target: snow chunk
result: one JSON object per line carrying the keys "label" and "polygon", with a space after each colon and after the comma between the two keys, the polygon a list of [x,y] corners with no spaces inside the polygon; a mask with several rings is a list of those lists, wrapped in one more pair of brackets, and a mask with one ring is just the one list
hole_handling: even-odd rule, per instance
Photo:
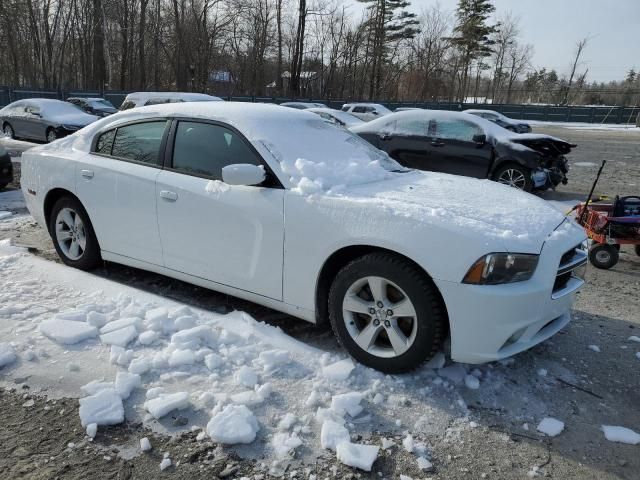
{"label": "snow chunk", "polygon": [[640,343],[640,337],[636,336],[630,336],[628,339],[628,341],[631,341]]}
{"label": "snow chunk", "polygon": [[151,446],[149,439],[146,437],[142,437],[139,442],[141,451],[146,452],[146,451],[150,451],[152,447]]}
{"label": "snow chunk", "polygon": [[223,358],[219,355],[215,353],[211,353],[206,355],[204,359],[205,364],[210,371],[214,371],[215,370],[224,364]]}
{"label": "snow chunk", "polygon": [[211,439],[219,443],[228,444],[247,444],[253,442],[259,429],[258,423],[252,412],[245,405],[229,405],[221,411],[215,414],[207,424],[206,430]]}
{"label": "snow chunk", "polygon": [[188,392],[178,392],[171,394],[161,394],[153,399],[149,399],[144,403],[144,407],[156,420],[161,418],[173,410],[181,410],[187,408],[190,404]]}
{"label": "snow chunk", "polygon": [[43,321],[39,327],[40,332],[52,340],[62,344],[75,344],[98,335],[98,331],[96,327],[80,322],[55,318],[55,319]]}
{"label": "snow chunk", "polygon": [[123,400],[126,400],[130,396],[132,391],[136,388],[141,387],[141,380],[140,375],[132,373],[122,372],[118,372],[116,376],[115,385],[115,389],[120,395]]}
{"label": "snow chunk", "polygon": [[249,388],[253,388],[257,383],[258,379],[257,375],[253,369],[245,365],[236,372],[235,377],[235,383],[238,385],[244,386]]}
{"label": "snow chunk", "polygon": [[137,330],[135,326],[129,325],[127,327],[106,333],[107,334],[100,335],[100,339],[103,344],[119,346],[124,348],[124,347],[137,337]]}
{"label": "snow chunk", "polygon": [[85,385],[80,387],[83,392],[88,395],[94,395],[98,392],[105,389],[115,389],[115,386],[113,382],[103,382],[96,380],[94,380]]}
{"label": "snow chunk", "polygon": [[322,448],[335,451],[339,443],[344,442],[350,442],[350,436],[348,430],[342,425],[331,420],[325,420],[322,425],[320,439]]}
{"label": "snow chunk", "polygon": [[172,462],[170,458],[166,457],[165,459],[164,457],[160,464],[160,470],[163,471],[172,465]]}
{"label": "snow chunk", "polygon": [[438,352],[425,364],[425,368],[432,369],[439,369],[445,366],[446,358],[445,356],[442,352]]}
{"label": "snow chunk", "polygon": [[193,351],[188,349],[177,349],[172,352],[169,358],[168,362],[169,366],[174,367],[186,365],[193,365],[195,362],[195,355]]}
{"label": "snow chunk", "polygon": [[104,334],[116,331],[124,328],[130,326],[134,326],[137,330],[141,328],[142,324],[142,320],[136,317],[129,318],[124,318],[110,322],[105,325],[100,329],[100,333]]}
{"label": "snow chunk", "polygon": [[174,320],[169,317],[167,309],[162,307],[148,310],[145,315],[146,325],[149,329],[157,332],[161,332],[166,334],[175,331],[175,327]]}
{"label": "snow chunk", "polygon": [[322,371],[323,377],[332,382],[338,382],[346,380],[348,378],[355,366],[350,359],[345,359],[329,365],[323,367]]}
{"label": "snow chunk", "polygon": [[428,471],[433,469],[433,465],[429,460],[424,457],[418,457],[417,462],[418,467],[419,469]]}
{"label": "snow chunk", "polygon": [[88,324],[100,329],[102,327],[108,322],[107,316],[101,313],[94,311],[92,311],[87,314],[86,320]]}
{"label": "snow chunk", "polygon": [[282,365],[288,363],[291,359],[290,353],[285,350],[270,350],[262,352],[259,356],[259,359],[263,366],[264,372],[272,372]]}
{"label": "snow chunk", "polygon": [[588,348],[593,351],[599,353],[601,351],[599,347],[596,345],[589,345]]}
{"label": "snow chunk", "polygon": [[379,447],[370,445],[361,445],[348,442],[342,442],[337,445],[337,457],[339,461],[346,465],[366,471],[371,471],[372,466],[377,458],[379,450]]}
{"label": "snow chunk", "polygon": [[455,363],[451,365],[440,369],[437,372],[439,376],[446,378],[455,383],[458,384],[462,383],[466,376],[466,372],[465,367],[458,363]]}
{"label": "snow chunk", "polygon": [[82,426],[85,427],[92,423],[99,425],[112,425],[124,422],[124,409],[121,397],[115,389],[103,389],[92,395],[79,400],[80,405],[79,414]]}
{"label": "snow chunk", "polygon": [[291,434],[285,433],[277,433],[272,437],[271,445],[277,458],[282,458],[287,457],[291,451],[295,450],[298,447],[303,443],[302,441],[295,432]]}
{"label": "snow chunk", "polygon": [[618,426],[612,426],[602,425],[602,429],[604,433],[606,439],[610,441],[634,445],[640,443],[640,434],[639,434],[632,430],[624,427]]}
{"label": "snow chunk", "polygon": [[0,343],[0,368],[12,364],[16,360],[16,356],[15,352],[13,348],[10,344],[6,343]]}
{"label": "snow chunk", "polygon": [[538,431],[548,436],[553,437],[559,435],[564,429],[564,423],[561,421],[550,417],[546,417],[541,421],[537,427]]}
{"label": "snow chunk", "polygon": [[466,375],[465,378],[465,384],[467,388],[472,389],[478,389],[480,385],[478,378],[473,375]]}
{"label": "snow chunk", "polygon": [[142,357],[138,358],[132,360],[129,366],[128,371],[131,373],[141,375],[145,373],[150,370],[151,366],[149,361],[146,358]]}
{"label": "snow chunk", "polygon": [[359,405],[362,400],[362,394],[358,392],[351,392],[343,394],[332,396],[331,408],[340,415],[342,416],[347,412],[352,418],[363,412],[363,407]]}
{"label": "snow chunk", "polygon": [[290,413],[286,413],[282,419],[279,422],[277,426],[279,430],[290,430],[293,425],[298,421],[297,417],[294,414]]}
{"label": "snow chunk", "polygon": [[152,330],[148,330],[148,331],[143,332],[139,335],[138,339],[141,344],[146,346],[151,344],[156,341],[159,337],[159,336],[158,332]]}
{"label": "snow chunk", "polygon": [[95,423],[91,423],[86,426],[86,434],[92,439],[96,436],[97,432],[98,425]]}
{"label": "snow chunk", "polygon": [[216,345],[217,337],[216,332],[211,327],[204,325],[203,325],[180,331],[172,335],[171,339],[171,343],[182,349],[191,349],[195,350],[202,346],[212,347]]}

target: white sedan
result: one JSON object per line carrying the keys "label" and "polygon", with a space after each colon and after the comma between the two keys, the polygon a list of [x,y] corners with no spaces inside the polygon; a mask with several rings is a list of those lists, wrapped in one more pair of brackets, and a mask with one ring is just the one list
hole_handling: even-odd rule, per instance
{"label": "white sedan", "polygon": [[145,107],[109,116],[62,140],[26,151],[22,161],[22,188],[31,214],[47,229],[64,264],[88,270],[106,260],[146,269],[255,302],[311,322],[330,322],[341,344],[358,361],[387,373],[411,370],[440,350],[449,336],[452,359],[473,364],[504,358],[538,344],[568,324],[575,291],[582,285],[586,256],[581,246],[586,238],[581,228],[538,198],[489,181],[404,169],[383,153],[344,129],[337,129],[312,113],[268,105],[209,102]]}

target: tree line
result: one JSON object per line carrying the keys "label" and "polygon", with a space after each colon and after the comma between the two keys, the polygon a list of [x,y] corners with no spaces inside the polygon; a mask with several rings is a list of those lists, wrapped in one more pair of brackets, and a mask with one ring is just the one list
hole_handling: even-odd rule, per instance
{"label": "tree line", "polygon": [[574,57],[567,60],[569,74],[532,66],[533,46],[522,43],[518,19],[510,15],[496,16],[491,0],[459,0],[456,11],[448,13],[435,3],[420,14],[410,13],[408,0],[358,0],[360,8],[340,0],[1,0],[0,11],[0,83],[17,87],[99,90],[173,90],[209,92],[213,94],[354,99],[379,99],[422,102],[426,101],[564,104],[598,104],[637,105],[640,100],[640,77],[632,68],[626,78],[608,84],[589,82],[588,69],[581,61],[590,39],[578,39]]}

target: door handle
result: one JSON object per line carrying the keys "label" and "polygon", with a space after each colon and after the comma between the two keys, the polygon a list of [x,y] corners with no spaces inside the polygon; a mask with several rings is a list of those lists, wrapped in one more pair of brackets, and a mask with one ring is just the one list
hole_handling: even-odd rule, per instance
{"label": "door handle", "polygon": [[435,140],[431,142],[431,145],[435,147],[440,147],[444,146],[444,143],[439,141],[435,141]]}
{"label": "door handle", "polygon": [[85,179],[90,179],[94,177],[94,172],[91,170],[82,169],[81,172],[82,177],[87,178]]}
{"label": "door handle", "polygon": [[160,193],[160,197],[166,200],[174,202],[178,199],[178,194],[174,192],[165,190],[161,190]]}

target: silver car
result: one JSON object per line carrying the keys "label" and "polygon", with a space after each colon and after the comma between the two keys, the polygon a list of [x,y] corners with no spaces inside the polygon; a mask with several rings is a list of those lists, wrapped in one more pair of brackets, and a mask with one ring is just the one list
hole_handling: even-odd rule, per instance
{"label": "silver car", "polygon": [[78,106],[59,100],[36,98],[16,101],[10,104],[0,110],[0,121],[4,135],[9,137],[50,142],[74,132],[96,121],[99,117],[85,113]]}

